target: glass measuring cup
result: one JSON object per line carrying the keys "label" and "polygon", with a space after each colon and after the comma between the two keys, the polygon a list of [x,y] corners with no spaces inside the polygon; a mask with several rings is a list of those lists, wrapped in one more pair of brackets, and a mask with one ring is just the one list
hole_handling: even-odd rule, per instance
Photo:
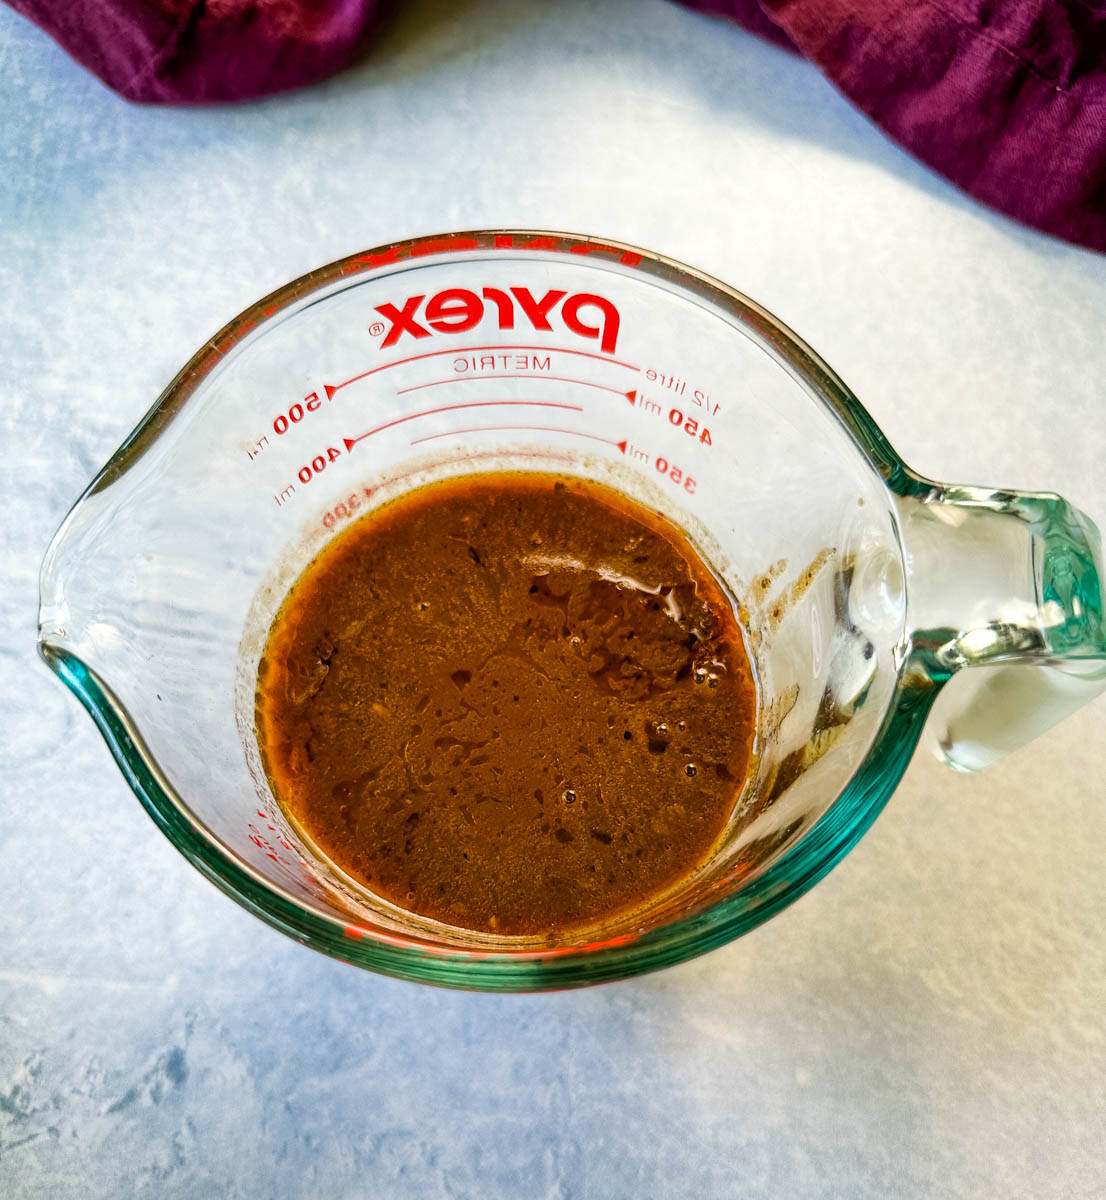
{"label": "glass measuring cup", "polygon": [[[195,355],[86,491],[56,534],[42,567],[39,645],[44,658],[86,706],[135,792],[163,832],[209,879],[271,925],[332,956],[406,979],[495,990],[538,990],[618,978],[677,962],[741,935],[801,895],[854,846],[899,781],[928,718],[932,738],[950,765],[973,770],[1024,742],[1106,687],[1098,530],[1057,496],[938,485],[909,471],[853,396],[813,352],[752,301],[698,272],[629,246],[558,234],[500,230],[417,239],[351,257],[289,284],[239,316]],[[408,915],[346,879],[292,827],[269,793],[252,733],[254,682],[266,631],[289,585],[337,529],[411,487],[448,476],[493,469],[538,469],[586,476],[614,486],[679,523],[741,607],[760,688],[756,767],[717,853],[694,877],[647,906],[563,944],[475,934]]]}

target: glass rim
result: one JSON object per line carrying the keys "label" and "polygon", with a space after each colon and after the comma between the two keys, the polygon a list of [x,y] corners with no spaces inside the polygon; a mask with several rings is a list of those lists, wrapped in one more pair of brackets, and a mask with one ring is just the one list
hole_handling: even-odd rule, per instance
{"label": "glass rim", "polygon": [[[163,777],[153,757],[144,748],[139,728],[105,682],[73,653],[50,642],[39,627],[39,652],[47,664],[80,700],[104,738],[123,775],[155,823],[192,865],[250,912],[296,940],[340,960],[398,978],[446,986],[495,991],[553,990],[629,977],[683,961],[736,939],[796,900],[845,856],[875,819],[907,768],[933,698],[932,691],[906,688],[901,669],[882,722],[865,757],[843,791],[799,841],[746,886],[712,904],[643,933],[619,936],[603,942],[519,950],[466,950],[364,928],[313,908],[261,875],[211,833]],[[856,397],[809,346],[750,297],[691,267],[621,241],[539,230],[499,229],[426,236],[397,242],[342,258],[285,284],[233,318],[187,362],[85,490],[59,528],[44,561],[43,576],[72,517],[84,501],[121,477],[156,439],[224,357],[253,332],[320,290],[392,267],[401,270],[423,258],[510,251],[585,256],[594,267],[616,264],[668,282],[717,306],[750,331],[764,350],[836,418],[866,461],[895,496],[918,495],[933,486],[910,471]]]}

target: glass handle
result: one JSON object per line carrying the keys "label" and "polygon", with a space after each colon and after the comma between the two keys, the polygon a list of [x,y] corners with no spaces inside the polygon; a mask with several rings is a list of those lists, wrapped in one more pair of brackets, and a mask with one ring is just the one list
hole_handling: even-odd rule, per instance
{"label": "glass handle", "polygon": [[916,493],[897,499],[907,572],[907,674],[918,686],[939,688],[926,728],[926,738],[948,766],[974,772],[1030,741],[1106,689],[1106,646],[1101,597],[1102,552],[1099,531],[1091,520],[1054,493],[1004,493],[983,488],[930,485],[920,481]]}

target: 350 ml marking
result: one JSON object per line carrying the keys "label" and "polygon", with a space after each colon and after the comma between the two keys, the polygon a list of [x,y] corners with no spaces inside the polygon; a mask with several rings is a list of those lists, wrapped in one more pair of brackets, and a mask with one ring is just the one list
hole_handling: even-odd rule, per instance
{"label": "350 ml marking", "polygon": [[654,455],[640,446],[628,441],[619,445],[625,457],[639,463],[652,465],[655,471],[675,486],[681,488],[690,495],[695,495],[698,485],[697,480],[682,467],[672,462],[664,455]]}

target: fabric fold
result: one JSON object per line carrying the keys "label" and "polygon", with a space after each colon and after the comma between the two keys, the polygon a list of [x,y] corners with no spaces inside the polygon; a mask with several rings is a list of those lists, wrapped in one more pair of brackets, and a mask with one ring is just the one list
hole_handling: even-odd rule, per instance
{"label": "fabric fold", "polygon": [[1106,252],[1106,6],[1080,0],[830,0],[680,0],[689,7],[734,18],[756,32],[762,18],[770,18],[798,52],[816,64],[833,85],[895,141],[980,202],[1044,232]]}

